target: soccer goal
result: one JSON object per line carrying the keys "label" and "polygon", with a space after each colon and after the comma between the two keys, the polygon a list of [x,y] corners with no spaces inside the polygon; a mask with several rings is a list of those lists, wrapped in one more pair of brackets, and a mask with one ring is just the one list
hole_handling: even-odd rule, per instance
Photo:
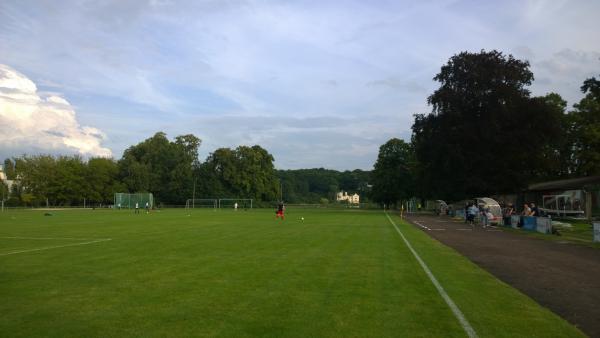
{"label": "soccer goal", "polygon": [[245,199],[227,198],[223,198],[218,200],[218,207],[221,208],[231,208],[231,209],[235,208],[235,204],[237,203],[238,210],[239,209],[252,209],[253,205],[253,199]]}
{"label": "soccer goal", "polygon": [[145,208],[147,202],[150,208],[153,208],[154,204],[153,193],[115,193],[114,200],[114,208],[118,209],[125,208],[135,208],[137,202],[139,208]]}
{"label": "soccer goal", "polygon": [[188,199],[186,202],[186,209],[203,208],[211,208],[216,209],[218,205],[218,203],[217,199]]}

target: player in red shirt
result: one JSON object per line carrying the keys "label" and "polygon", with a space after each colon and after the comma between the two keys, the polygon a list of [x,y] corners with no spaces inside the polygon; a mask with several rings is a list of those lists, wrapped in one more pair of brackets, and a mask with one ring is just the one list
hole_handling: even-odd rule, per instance
{"label": "player in red shirt", "polygon": [[284,220],[284,215],[285,207],[283,201],[282,201],[280,202],[279,202],[276,213],[276,219],[280,217],[281,217],[281,220]]}

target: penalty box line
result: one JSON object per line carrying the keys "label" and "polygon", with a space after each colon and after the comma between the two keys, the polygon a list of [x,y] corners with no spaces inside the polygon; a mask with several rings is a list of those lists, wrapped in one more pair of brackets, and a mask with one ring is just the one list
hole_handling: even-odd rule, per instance
{"label": "penalty box line", "polygon": [[33,249],[14,251],[6,253],[0,253],[0,256],[6,256],[15,254],[31,252],[40,251],[58,248],[68,247],[73,246],[77,246],[91,244],[95,243],[109,241],[113,239],[109,238],[106,238],[104,239],[99,239],[91,241],[62,245],[45,247]]}
{"label": "penalty box line", "polygon": [[443,298],[464,330],[467,335],[472,338],[479,337],[462,312],[450,297],[426,264],[421,258],[401,231],[390,217],[386,211],[385,213],[386,216],[395,229],[418,262],[433,284],[442,298]]}

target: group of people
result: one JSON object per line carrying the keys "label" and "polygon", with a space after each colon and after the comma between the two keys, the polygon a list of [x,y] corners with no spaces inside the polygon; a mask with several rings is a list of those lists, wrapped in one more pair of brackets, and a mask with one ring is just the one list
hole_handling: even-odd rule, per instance
{"label": "group of people", "polygon": [[521,214],[523,216],[533,216],[537,217],[541,216],[540,211],[536,205],[533,202],[529,204],[525,203],[524,206],[523,210]]}
{"label": "group of people", "polygon": [[[537,217],[542,216],[541,212],[534,202],[530,202],[532,203],[524,203],[523,210],[520,214],[522,216],[533,216]],[[517,215],[517,212],[515,208],[512,203],[510,203],[505,207],[503,209],[503,213],[504,217],[509,217],[513,215]]]}
{"label": "group of people", "polygon": [[[519,214],[513,204],[509,203],[503,210],[503,216],[505,224],[511,224],[511,216],[515,215],[526,216],[531,216],[538,217],[542,216],[541,210],[538,208],[534,202],[529,203],[524,203],[522,212]],[[521,222],[519,220],[519,226],[521,226]]]}
{"label": "group of people", "polygon": [[[145,207],[146,213],[149,213],[150,211],[150,209],[149,202],[146,202]],[[135,204],[135,213],[138,214],[139,214],[139,205],[137,201]]]}
{"label": "group of people", "polygon": [[491,225],[490,220],[492,220],[494,217],[489,208],[478,207],[476,203],[472,203],[465,206],[465,222],[473,226],[475,224],[475,220],[478,214],[482,222],[482,227],[487,227]]}

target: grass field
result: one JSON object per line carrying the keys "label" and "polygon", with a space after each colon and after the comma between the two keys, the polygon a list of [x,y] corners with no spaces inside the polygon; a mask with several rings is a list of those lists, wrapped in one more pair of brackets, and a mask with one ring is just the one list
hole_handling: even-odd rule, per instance
{"label": "grass field", "polygon": [[544,234],[533,231],[528,231],[520,229],[515,229],[507,228],[504,230],[522,234],[528,236],[558,242],[566,242],[600,249],[600,242],[593,242],[593,227],[591,223],[585,221],[561,220],[561,224],[552,226],[558,231],[559,235],[553,234]]}
{"label": "grass field", "polygon": [[[0,213],[0,336],[103,337],[117,336],[326,337],[465,337],[465,331],[385,214],[380,211],[289,210],[286,221],[276,221],[271,210],[231,211],[196,210],[190,215],[184,210],[172,210],[136,215],[129,211],[52,211],[53,216],[45,216],[43,211],[22,210]],[[391,215],[394,221],[480,337],[578,337],[581,331],[479,268],[455,252]]]}

